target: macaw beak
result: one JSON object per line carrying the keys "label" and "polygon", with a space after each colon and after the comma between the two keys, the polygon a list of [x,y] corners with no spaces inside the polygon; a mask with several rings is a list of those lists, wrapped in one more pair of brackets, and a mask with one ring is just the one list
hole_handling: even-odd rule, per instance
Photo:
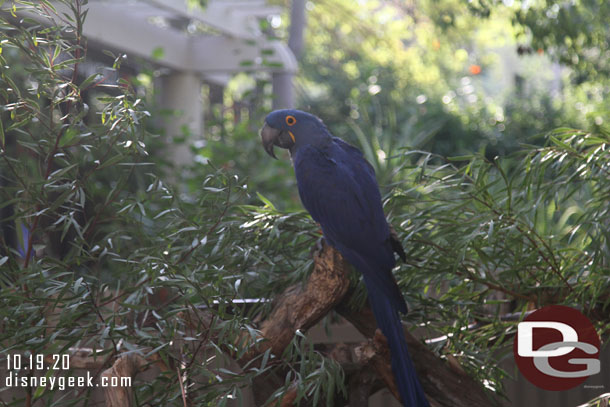
{"label": "macaw beak", "polygon": [[281,131],[277,129],[270,127],[265,121],[265,123],[260,132],[261,137],[263,146],[265,150],[269,155],[275,159],[278,159],[274,153],[274,146],[278,142],[280,135]]}
{"label": "macaw beak", "polygon": [[266,152],[271,156],[276,159],[277,159],[274,153],[274,146],[290,150],[295,144],[295,135],[288,130],[280,130],[269,126],[266,122],[261,130],[261,135],[263,146]]}

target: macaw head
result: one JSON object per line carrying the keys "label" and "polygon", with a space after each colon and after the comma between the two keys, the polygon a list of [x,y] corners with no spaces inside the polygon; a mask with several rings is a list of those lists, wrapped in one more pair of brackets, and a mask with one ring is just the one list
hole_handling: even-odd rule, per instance
{"label": "macaw head", "polygon": [[292,155],[300,147],[304,145],[317,143],[330,138],[328,131],[322,121],[317,117],[309,113],[294,109],[284,109],[274,111],[265,118],[265,122],[260,132],[264,149],[272,158],[277,158],[274,153],[274,146],[286,149],[288,149]]}

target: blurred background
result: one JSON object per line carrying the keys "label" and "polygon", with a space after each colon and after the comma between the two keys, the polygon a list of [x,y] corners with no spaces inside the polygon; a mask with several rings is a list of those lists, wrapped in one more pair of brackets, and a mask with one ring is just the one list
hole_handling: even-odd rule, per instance
{"label": "blurred background", "polygon": [[[87,57],[78,75],[100,74],[97,85],[127,81],[147,104],[153,118],[145,124],[169,143],[168,164],[175,166],[212,161],[247,177],[257,191],[264,179],[271,184],[285,183],[286,188],[262,188],[263,194],[280,195],[277,205],[298,208],[293,178],[280,171],[290,169],[263,158],[256,134],[265,115],[274,108],[297,107],[322,117],[333,134],[363,148],[369,160],[381,165],[401,148],[427,151],[447,157],[480,152],[489,158],[508,155],[524,144],[543,144],[543,132],[559,127],[593,130],[607,125],[609,64],[607,5],[600,1],[567,2],[463,1],[344,1],[326,0],[311,2],[220,1],[190,2],[138,1],[91,1],[83,33],[87,40]],[[97,86],[86,90],[92,102],[108,88]],[[108,52],[122,56],[121,68],[114,70]]]}
{"label": "blurred background", "polygon": [[[312,349],[293,343],[295,350],[273,369],[301,366],[277,391],[254,396],[250,387],[263,373],[240,370],[221,349],[270,308],[267,301],[236,309],[234,300],[270,298],[291,285],[305,280],[311,268],[310,248],[318,237],[315,225],[301,207],[287,152],[277,162],[265,155],[257,132],[272,109],[294,107],[320,116],[333,134],[359,147],[376,170],[386,209],[412,260],[396,271],[412,311],[408,318],[422,339],[440,339],[427,344],[443,359],[450,356],[506,405],[576,406],[608,390],[610,362],[607,350],[602,357],[602,373],[568,393],[539,391],[521,378],[512,361],[512,337],[518,315],[553,302],[580,308],[593,321],[603,340],[608,328],[609,218],[610,4],[604,0],[539,1],[535,0],[207,0],[91,0],[87,1],[2,2],[2,88],[0,242],[2,351],[52,353],[72,349],[98,349],[109,358],[135,351],[167,360],[202,357],[186,340],[177,351],[174,344],[188,335],[174,319],[180,310],[206,308],[219,319],[206,329],[223,335],[204,337],[206,355],[224,367],[190,363],[182,366],[190,377],[205,378],[191,384],[191,405],[253,405],[282,396],[294,382],[305,401],[341,392],[328,384],[344,379],[324,349],[336,342],[357,343],[365,338],[333,314],[311,332]],[[80,390],[76,396],[28,388],[0,392],[4,405],[43,403],[103,404],[102,394]],[[176,377],[161,375],[136,389],[135,405],[184,405]],[[389,405],[393,397],[386,390],[371,397],[369,406]]]}

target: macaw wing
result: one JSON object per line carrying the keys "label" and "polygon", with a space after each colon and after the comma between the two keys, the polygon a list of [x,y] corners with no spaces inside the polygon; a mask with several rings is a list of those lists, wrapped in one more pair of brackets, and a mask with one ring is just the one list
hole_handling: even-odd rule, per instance
{"label": "macaw wing", "polygon": [[406,307],[391,270],[395,264],[393,252],[389,239],[390,233],[381,204],[381,198],[373,170],[356,148],[354,152],[345,151],[341,145],[335,150],[322,151],[314,147],[307,147],[300,150],[294,163],[300,197],[303,204],[314,220],[320,224],[328,242],[339,250],[348,261],[364,274],[374,286],[369,286],[369,290],[378,290],[391,298],[398,309],[406,313]]}
{"label": "macaw wing", "polygon": [[295,161],[295,169],[300,197],[304,206],[312,216],[322,227],[326,237],[333,241],[341,242],[345,246],[358,251],[364,254],[376,249],[378,245],[384,245],[389,235],[389,230],[381,204],[381,198],[372,168],[356,148],[352,154],[348,154],[339,147],[328,151],[322,151],[314,147],[306,147],[300,151]]}

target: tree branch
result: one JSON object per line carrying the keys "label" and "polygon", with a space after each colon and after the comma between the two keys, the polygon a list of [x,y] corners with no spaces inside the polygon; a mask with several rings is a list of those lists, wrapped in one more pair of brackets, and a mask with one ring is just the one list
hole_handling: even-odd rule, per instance
{"label": "tree branch", "polygon": [[315,254],[313,271],[304,287],[297,285],[289,287],[275,302],[274,308],[270,315],[258,325],[262,335],[266,340],[255,354],[247,353],[240,362],[246,362],[270,348],[274,354],[280,355],[293,339],[295,330],[307,330],[318,322],[335,306],[339,304],[349,289],[349,265],[336,250],[324,243],[322,250]]}
{"label": "tree branch", "polygon": [[[133,379],[147,364],[146,360],[140,356],[132,353],[123,356],[116,360],[112,367],[106,370],[102,373],[102,377],[107,379],[107,383],[112,383],[112,378],[117,378],[120,384],[122,377],[129,377]],[[128,407],[132,405],[131,401],[133,397],[133,391],[131,386],[106,386],[104,389],[107,407]]]}
{"label": "tree branch", "polygon": [[[500,402],[485,391],[482,385],[476,382],[459,367],[445,362],[411,334],[408,330],[404,329],[406,341],[419,378],[425,392],[432,406],[464,407],[500,405]],[[374,315],[368,306],[356,311],[348,307],[350,295],[347,295],[335,310],[350,322],[365,336],[372,339],[359,350],[362,362],[367,361],[376,371],[393,394],[398,398],[398,394],[391,369],[390,352],[384,336],[378,331]]]}
{"label": "tree branch", "polygon": [[[290,286],[275,300],[273,309],[269,315],[257,322],[260,335],[256,344],[237,360],[241,367],[259,362],[253,360],[259,358],[269,349],[275,355],[281,355],[291,342],[297,330],[305,331],[316,324],[334,307],[339,304],[349,289],[349,280],[350,266],[336,250],[325,244],[314,256],[314,268],[306,283]],[[253,384],[256,405],[263,405],[276,390],[284,385],[284,379],[275,369],[267,373],[256,377]],[[181,315],[195,336],[199,333],[209,330],[212,323],[211,314],[207,312],[196,312],[192,310]],[[223,348],[227,353],[235,356],[234,349],[243,349],[244,345],[252,342],[251,332],[245,329],[233,349]],[[296,397],[296,382],[295,386],[286,393],[278,405],[289,406]],[[196,346],[192,341],[190,346]]]}
{"label": "tree branch", "polygon": [[[269,350],[276,355],[281,355],[292,340],[297,329],[304,331],[316,324],[333,308],[356,327],[362,334],[371,339],[361,344],[336,346],[327,353],[344,367],[348,378],[349,400],[341,400],[350,406],[358,405],[384,383],[398,399],[398,393],[391,368],[390,351],[384,336],[377,329],[375,319],[369,306],[355,311],[348,305],[351,297],[349,275],[350,267],[337,251],[325,244],[321,251],[315,255],[313,271],[306,283],[289,287],[278,298],[271,313],[258,324],[262,340],[248,350],[238,361],[241,366],[259,361],[253,361]],[[405,329],[405,337],[419,378],[432,406],[463,407],[499,405],[499,401],[464,372],[459,365],[449,363],[435,354]],[[256,377],[253,384],[256,404],[261,405],[280,387],[284,385],[284,378],[273,369],[268,373]],[[102,374],[106,377],[133,377],[149,363],[140,356],[130,354],[117,359],[113,366]],[[212,324],[212,318],[210,312],[185,312],[181,316],[193,333],[209,330]],[[127,407],[132,396],[130,388],[106,388],[107,407]],[[290,407],[295,399],[298,383],[293,383],[293,387],[284,396],[277,405]],[[237,342],[252,341],[250,332],[245,330]],[[242,346],[226,349],[228,354]],[[201,341],[208,341],[210,337],[206,336]]]}

